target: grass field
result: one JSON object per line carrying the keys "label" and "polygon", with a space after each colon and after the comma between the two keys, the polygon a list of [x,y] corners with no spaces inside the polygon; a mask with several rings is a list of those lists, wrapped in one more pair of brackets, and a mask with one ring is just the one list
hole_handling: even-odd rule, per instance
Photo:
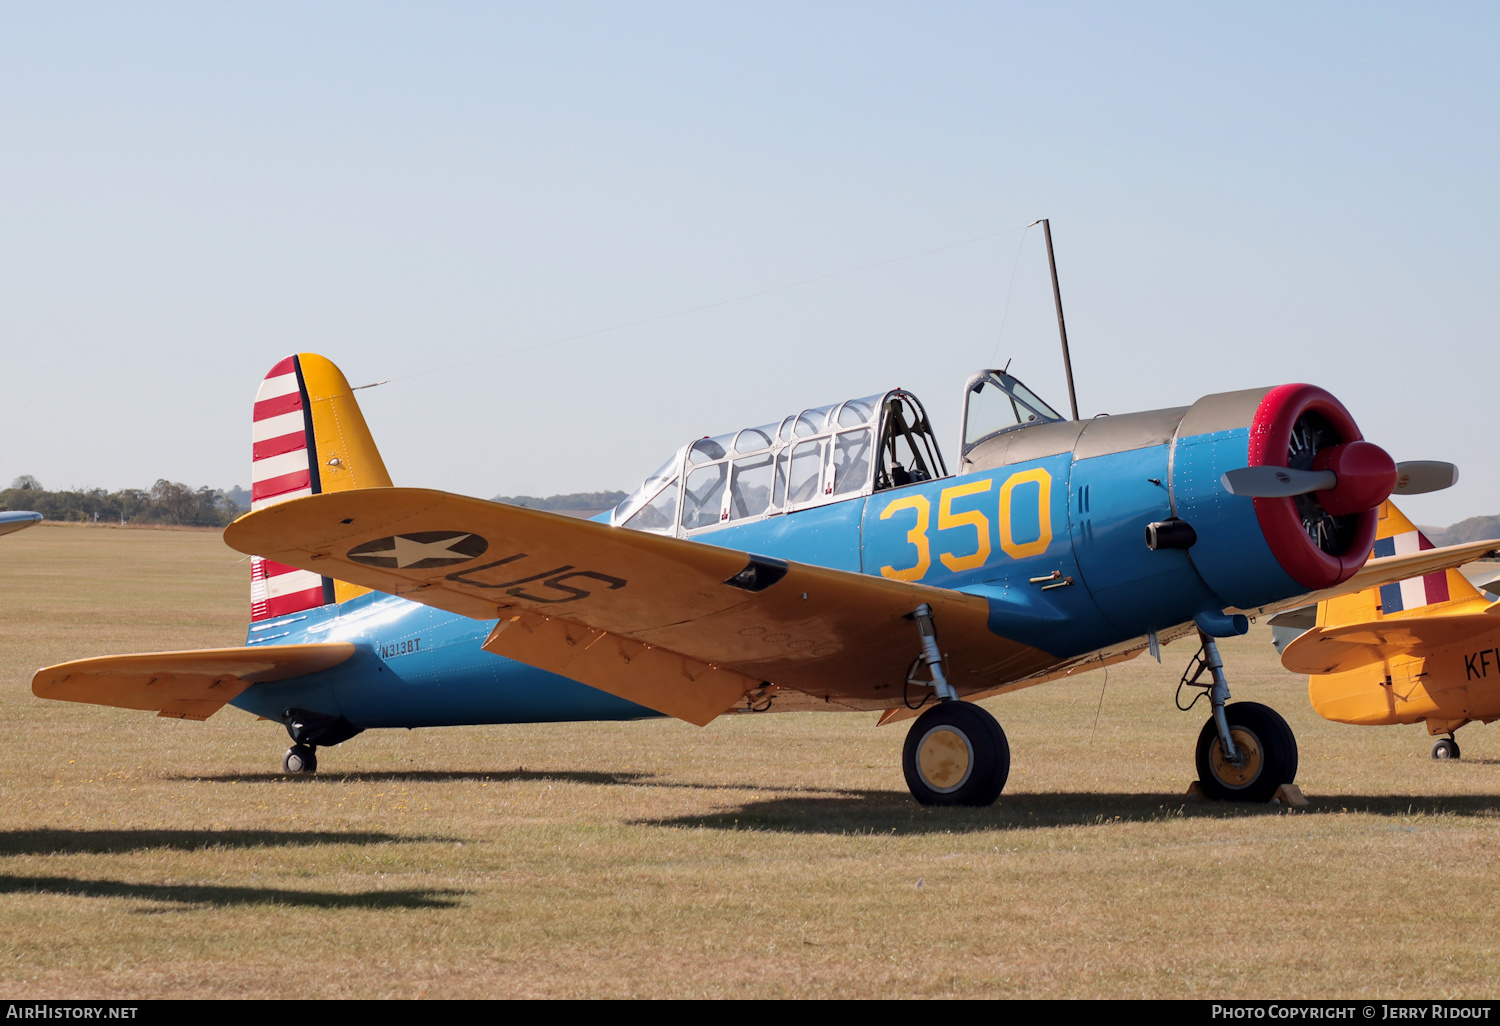
{"label": "grass field", "polygon": [[1492,997],[1500,943],[1500,733],[1478,725],[1461,731],[1462,763],[1433,763],[1422,728],[1356,728],[1323,722],[1309,710],[1304,681],[1280,670],[1263,624],[1223,647],[1236,697],[1273,704],[1297,730],[1308,810],[1224,805],[1184,800],[1205,707],[1179,714],[1171,699],[1190,647],[1177,643],[1163,657],[990,701],[1012,746],[1013,772],[1002,800],[990,810],[926,810],[909,799],[898,767],[903,727],[875,728],[873,714],[726,717],[703,729],[669,721],[370,732],[322,753],[316,779],[283,778],[284,729],[229,708],[202,724],[33,698],[28,682],[39,665],[97,654],[240,644],[248,602],[248,569],[214,532],[41,527],[0,540],[0,716],[6,741],[0,761],[0,985],[8,997],[1131,997]]}

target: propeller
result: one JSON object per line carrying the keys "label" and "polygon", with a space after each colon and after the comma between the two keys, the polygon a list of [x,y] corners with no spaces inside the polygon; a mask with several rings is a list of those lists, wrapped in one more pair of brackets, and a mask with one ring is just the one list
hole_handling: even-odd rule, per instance
{"label": "propeller", "polygon": [[[1267,500],[1257,503],[1256,517],[1286,551],[1282,566],[1298,565],[1301,582],[1312,587],[1346,579],[1366,558],[1376,529],[1375,510],[1393,494],[1417,494],[1447,487],[1457,481],[1457,469],[1450,464],[1424,461],[1397,464],[1383,448],[1361,439],[1347,411],[1329,396],[1307,385],[1277,397],[1285,401],[1265,423],[1257,419],[1248,454],[1254,465],[1224,472],[1220,477],[1223,488],[1231,494]],[[1293,523],[1321,553],[1314,555],[1296,547]]]}
{"label": "propeller", "polygon": [[1310,492],[1333,489],[1337,483],[1337,475],[1331,471],[1310,471],[1262,465],[1241,468],[1221,474],[1221,483],[1229,493],[1240,496],[1267,498],[1289,497]]}
{"label": "propeller", "polygon": [[[1411,461],[1390,465],[1383,451],[1368,443],[1347,443],[1325,457],[1321,453],[1317,462],[1325,464],[1326,469],[1301,470],[1267,465],[1241,468],[1223,473],[1221,482],[1227,491],[1234,495],[1267,498],[1290,497],[1314,492],[1337,493],[1342,473],[1346,484],[1356,486],[1345,502],[1324,503],[1331,513],[1372,508],[1384,499],[1384,495],[1372,499],[1383,488],[1389,488],[1386,494],[1411,495],[1437,491],[1450,487],[1458,480],[1459,470],[1454,464],[1437,461]],[[1363,447],[1352,454],[1346,451],[1354,446]],[[1393,466],[1394,476],[1387,468]]]}
{"label": "propeller", "polygon": [[1445,489],[1454,485],[1459,477],[1458,468],[1454,464],[1438,461],[1408,461],[1397,464],[1398,479],[1392,493],[1402,495],[1421,494]]}

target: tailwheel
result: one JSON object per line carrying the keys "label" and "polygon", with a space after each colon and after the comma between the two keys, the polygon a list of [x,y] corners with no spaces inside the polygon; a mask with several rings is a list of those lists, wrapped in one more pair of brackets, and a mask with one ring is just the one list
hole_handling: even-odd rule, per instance
{"label": "tailwheel", "polygon": [[286,752],[283,762],[283,768],[286,773],[295,775],[316,773],[317,767],[316,749],[309,745],[295,744]]}
{"label": "tailwheel", "polygon": [[1226,757],[1214,717],[1210,717],[1200,734],[1196,749],[1196,762],[1200,783],[1207,797],[1223,801],[1268,802],[1282,785],[1294,782],[1298,766],[1298,751],[1294,734],[1284,719],[1272,709],[1258,703],[1240,702],[1224,706],[1224,713],[1238,760]]}
{"label": "tailwheel", "polygon": [[1461,752],[1456,740],[1450,737],[1438,740],[1432,747],[1431,755],[1434,760],[1460,760]]}
{"label": "tailwheel", "polygon": [[993,716],[978,706],[960,701],[944,701],[930,709],[915,721],[906,738],[903,753],[903,771],[912,795],[923,805],[982,806],[992,804],[1000,794],[1008,777],[1010,756],[1005,734]]}

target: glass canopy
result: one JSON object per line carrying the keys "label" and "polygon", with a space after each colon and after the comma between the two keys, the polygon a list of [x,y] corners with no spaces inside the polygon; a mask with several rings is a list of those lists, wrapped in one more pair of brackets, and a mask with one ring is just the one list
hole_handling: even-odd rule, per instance
{"label": "glass canopy", "polygon": [[612,525],[678,536],[785,513],[947,475],[924,410],[914,395],[899,389],[811,409],[770,423],[688,443],[612,511]]}

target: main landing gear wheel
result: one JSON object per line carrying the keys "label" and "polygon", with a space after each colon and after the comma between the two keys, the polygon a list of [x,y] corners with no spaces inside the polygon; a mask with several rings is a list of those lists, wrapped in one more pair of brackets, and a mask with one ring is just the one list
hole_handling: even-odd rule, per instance
{"label": "main landing gear wheel", "polygon": [[284,755],[283,766],[285,773],[294,775],[315,773],[317,768],[317,760],[315,748],[307,745],[298,744],[291,747]]}
{"label": "main landing gear wheel", "polygon": [[966,806],[985,806],[993,803],[1001,792],[1008,777],[1010,758],[1007,740],[998,722],[983,708],[961,701],[944,701],[930,709],[915,721],[906,738],[903,753],[903,771],[912,795],[923,805]]}
{"label": "main landing gear wheel", "polygon": [[1434,760],[1459,760],[1461,756],[1461,751],[1455,739],[1451,738],[1439,739],[1432,747],[1431,756]]}
{"label": "main landing gear wheel", "polygon": [[1201,786],[1208,797],[1216,800],[1250,802],[1268,802],[1282,785],[1294,782],[1298,766],[1298,752],[1295,737],[1286,721],[1275,711],[1259,703],[1241,702],[1224,706],[1230,736],[1238,753],[1244,757],[1238,766],[1225,756],[1215,720],[1211,716],[1201,731],[1196,750],[1196,762]]}

